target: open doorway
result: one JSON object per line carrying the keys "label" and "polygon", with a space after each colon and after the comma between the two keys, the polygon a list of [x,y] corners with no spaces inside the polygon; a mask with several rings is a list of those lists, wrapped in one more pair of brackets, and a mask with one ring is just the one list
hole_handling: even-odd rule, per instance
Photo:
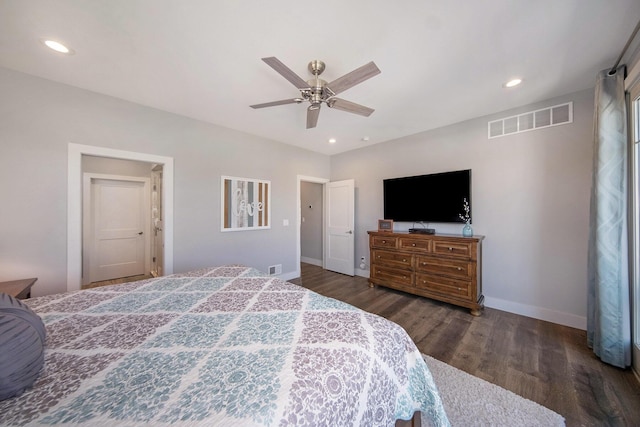
{"label": "open doorway", "polygon": [[81,289],[83,273],[83,256],[82,252],[83,238],[82,222],[83,202],[83,183],[82,160],[83,156],[88,156],[144,162],[149,164],[162,165],[162,186],[160,193],[162,200],[162,237],[165,245],[162,247],[163,275],[173,274],[173,177],[174,159],[169,157],[98,147],[69,143],[68,158],[67,241],[67,291],[73,291]]}
{"label": "open doorway", "polygon": [[[355,195],[354,179],[332,182],[326,179],[298,176],[297,204],[298,208],[297,229],[297,278],[301,273],[300,262],[304,259],[329,270],[352,276],[354,275],[354,223]],[[305,188],[315,194],[318,189],[314,186],[322,187],[322,209],[314,209],[314,202],[303,202],[303,197],[307,198],[307,193],[302,194]],[[313,225],[314,229],[309,233],[313,238],[303,237],[303,217],[306,225],[307,219],[306,214],[316,219]],[[322,255],[321,261],[314,256],[305,255],[303,259],[302,250],[303,244],[316,255],[319,247]],[[313,195],[310,200],[317,200],[317,195]],[[318,240],[319,229],[321,234]]]}
{"label": "open doorway", "polygon": [[300,211],[300,216],[301,220],[300,227],[300,238],[301,254],[300,261],[306,263],[322,267],[323,265],[323,233],[324,215],[323,192],[323,184],[314,182],[302,181],[300,187],[300,198],[301,202]]}
{"label": "open doorway", "polygon": [[[296,277],[301,277],[301,271],[300,263],[304,259],[308,262],[324,267],[324,253],[323,240],[325,231],[324,224],[324,184],[330,181],[328,179],[298,175],[297,180],[297,205],[298,209],[297,218],[297,254]],[[323,207],[315,209],[312,202],[307,199],[305,191],[304,199],[307,206],[311,203],[314,219],[305,217],[305,223],[310,220],[310,223],[305,225],[305,234],[303,242],[302,228],[302,224],[303,213],[308,216],[309,210],[304,208],[303,201],[303,187],[307,190],[314,192],[320,189]],[[317,230],[312,230],[313,227],[320,227],[320,240],[318,244],[317,240]],[[306,247],[305,252],[305,258],[302,257],[302,249],[303,243]],[[320,222],[318,226],[316,217],[320,216]],[[318,246],[321,250],[319,258],[317,252]]]}

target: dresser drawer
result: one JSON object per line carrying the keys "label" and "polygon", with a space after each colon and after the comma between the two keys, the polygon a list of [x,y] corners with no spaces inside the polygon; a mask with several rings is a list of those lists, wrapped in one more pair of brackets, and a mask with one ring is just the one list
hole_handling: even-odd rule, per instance
{"label": "dresser drawer", "polygon": [[410,254],[402,253],[391,251],[377,250],[373,250],[372,253],[373,255],[372,262],[378,264],[384,264],[385,266],[409,269],[411,269],[412,265],[412,258],[413,258]]}
{"label": "dresser drawer", "polygon": [[400,269],[395,269],[386,267],[382,267],[374,264],[371,269],[372,277],[377,280],[393,282],[408,286],[412,286],[413,282],[412,277],[412,273],[409,271],[404,271]]}
{"label": "dresser drawer", "polygon": [[416,274],[416,288],[422,289],[445,296],[464,299],[472,301],[473,299],[471,281],[451,279],[445,277],[432,275],[420,274]]}
{"label": "dresser drawer", "polygon": [[377,236],[371,236],[371,247],[388,248],[396,248],[398,239],[397,237]]}
{"label": "dresser drawer", "polygon": [[430,240],[410,238],[406,237],[401,237],[399,240],[399,248],[405,250],[413,251],[418,252],[430,252],[431,248],[431,242]]}
{"label": "dresser drawer", "polygon": [[445,275],[465,279],[469,279],[473,277],[475,273],[475,265],[473,262],[456,259],[426,257],[418,256],[416,262],[416,271],[422,273],[428,273]]}
{"label": "dresser drawer", "polygon": [[434,241],[433,244],[432,253],[436,254],[469,259],[471,258],[472,250],[472,243],[468,243],[455,241]]}

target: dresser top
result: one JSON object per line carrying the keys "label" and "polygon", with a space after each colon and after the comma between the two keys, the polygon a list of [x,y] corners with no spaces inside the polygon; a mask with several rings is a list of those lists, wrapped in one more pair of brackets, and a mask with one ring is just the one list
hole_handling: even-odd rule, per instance
{"label": "dresser top", "polygon": [[385,232],[384,231],[371,230],[367,233],[371,235],[373,234],[383,236],[406,236],[422,238],[453,238],[457,239],[479,241],[483,240],[486,237],[482,235],[474,235],[470,237],[465,237],[459,234],[453,234],[437,233],[433,234],[411,233],[404,231]]}

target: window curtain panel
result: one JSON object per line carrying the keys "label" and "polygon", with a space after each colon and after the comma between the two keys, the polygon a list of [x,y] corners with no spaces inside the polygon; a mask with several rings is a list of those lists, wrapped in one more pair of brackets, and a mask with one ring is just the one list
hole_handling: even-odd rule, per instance
{"label": "window curtain panel", "polygon": [[628,152],[626,103],[624,89],[625,68],[621,65],[612,76],[607,69],[598,74],[595,92],[594,131],[594,157],[591,196],[589,241],[587,337],[588,345],[601,360],[612,365],[623,368],[631,365],[631,331],[628,235]]}

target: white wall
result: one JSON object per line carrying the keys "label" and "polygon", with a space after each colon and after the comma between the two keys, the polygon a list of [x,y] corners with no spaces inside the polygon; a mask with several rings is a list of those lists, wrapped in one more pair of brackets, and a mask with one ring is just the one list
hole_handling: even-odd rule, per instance
{"label": "white wall", "polygon": [[[377,229],[377,220],[383,218],[382,180],[386,178],[415,175],[472,168],[472,211],[474,233],[486,236],[483,246],[483,283],[486,306],[493,307],[584,329],[586,325],[586,290],[589,196],[591,183],[593,91],[587,90],[514,110],[463,122],[450,126],[331,157],[331,180],[356,178],[356,260],[365,255],[369,259],[367,230]],[[569,101],[574,101],[574,123],[489,140],[486,135],[488,121]],[[444,224],[430,224],[440,233],[461,233],[462,225]],[[408,229],[412,224],[395,224],[396,229]]]}
{"label": "white wall", "polygon": [[[69,143],[97,146],[174,158],[174,272],[224,263],[243,263],[264,270],[270,265],[282,264],[284,274],[297,271],[296,258],[297,175],[329,177],[329,157],[320,154],[224,128],[12,71],[0,67],[0,270],[0,281],[29,277],[38,277],[32,293],[37,296],[66,290],[67,194],[67,163]],[[270,180],[272,184],[272,228],[267,230],[220,233],[220,175],[226,175]],[[283,219],[289,219],[290,227],[283,226]]]}

